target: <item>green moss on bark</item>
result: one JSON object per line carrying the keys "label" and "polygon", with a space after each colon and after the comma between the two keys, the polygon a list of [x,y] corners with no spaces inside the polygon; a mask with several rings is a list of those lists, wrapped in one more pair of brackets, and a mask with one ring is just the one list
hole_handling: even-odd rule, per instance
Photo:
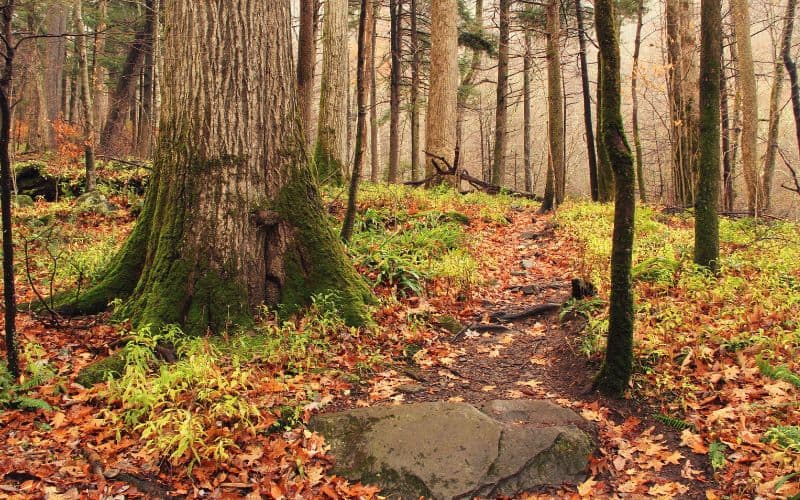
{"label": "green moss on bark", "polygon": [[360,326],[369,322],[368,305],[375,302],[372,292],[353,266],[340,239],[336,235],[325,215],[316,186],[308,174],[298,172],[295,178],[282,189],[276,201],[277,212],[289,223],[295,232],[293,246],[284,257],[285,281],[282,288],[281,301],[289,312],[309,304],[313,294],[335,291],[335,302],[347,325]]}
{"label": "green moss on bark", "polygon": [[88,388],[98,383],[106,381],[109,377],[117,377],[121,375],[125,369],[126,362],[121,352],[118,352],[110,356],[89,364],[81,370],[76,378],[76,382],[83,386]]}
{"label": "green moss on bark", "polygon": [[315,149],[314,162],[316,166],[316,173],[318,181],[325,183],[330,183],[338,185],[342,183],[344,179],[344,166],[337,160],[323,149],[322,144],[318,142]]}

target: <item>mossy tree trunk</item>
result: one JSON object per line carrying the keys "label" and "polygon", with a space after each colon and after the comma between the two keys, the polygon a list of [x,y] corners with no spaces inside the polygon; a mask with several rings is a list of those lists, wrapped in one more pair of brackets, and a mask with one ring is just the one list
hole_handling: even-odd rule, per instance
{"label": "mossy tree trunk", "polygon": [[602,54],[598,53],[598,70],[597,95],[596,104],[597,108],[596,129],[597,127],[596,140],[597,157],[598,161],[597,168],[598,201],[603,202],[608,202],[614,200],[614,179],[613,172],[605,146],[603,135],[603,113],[604,109],[603,102],[602,80],[604,72],[603,65]]}
{"label": "mossy tree trunk", "polygon": [[701,51],[700,98],[700,150],[698,183],[696,201],[695,246],[695,263],[713,270],[717,269],[719,254],[719,235],[718,206],[720,186],[720,145],[721,141],[720,124],[720,100],[722,49],[721,33],[722,29],[720,0],[701,0]]}
{"label": "mossy tree trunk", "polygon": [[548,104],[548,123],[550,152],[553,170],[555,205],[560,205],[564,200],[565,192],[566,172],[564,117],[560,55],[560,2],[556,0],[550,0],[547,6],[547,50]]}
{"label": "mossy tree trunk", "polygon": [[604,148],[614,172],[615,198],[615,208],[611,263],[611,283],[608,343],[604,363],[595,381],[595,387],[608,395],[619,396],[626,391],[632,373],[634,318],[634,300],[631,281],[631,270],[634,235],[635,191],[635,176],[633,158],[624,131],[621,110],[620,73],[620,54],[617,36],[613,0],[596,0],[595,5],[595,23],[602,60],[602,137]]}
{"label": "mossy tree trunk", "polygon": [[335,290],[342,314],[350,324],[363,324],[370,293],[346,257],[343,246],[328,223],[304,149],[296,101],[297,83],[292,67],[289,0],[258,2],[235,0],[215,3],[167,0],[165,14],[168,30],[164,44],[172,62],[164,70],[162,115],[154,166],[154,175],[139,222],[100,284],[62,310],[72,313],[96,313],[116,297],[128,298],[122,311],[138,325],[182,324],[188,332],[220,331],[252,322],[252,312],[262,304],[297,306],[307,303],[312,293]]}

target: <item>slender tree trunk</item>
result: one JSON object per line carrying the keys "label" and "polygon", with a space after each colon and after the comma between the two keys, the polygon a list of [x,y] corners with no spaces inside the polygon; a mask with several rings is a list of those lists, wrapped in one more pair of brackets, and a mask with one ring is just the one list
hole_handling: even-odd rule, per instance
{"label": "slender tree trunk", "polygon": [[82,12],[82,0],[76,0],[73,9],[73,17],[77,36],[75,37],[76,49],[78,57],[79,72],[83,118],[85,165],[85,187],[87,192],[95,189],[96,182],[95,173],[94,150],[95,133],[94,124],[94,117],[88,65],[85,31]]}
{"label": "slender tree trunk", "polygon": [[348,21],[348,0],[326,0],[322,35],[323,54],[319,121],[316,151],[316,163],[320,178],[324,181],[340,181],[344,178],[347,168],[349,156],[348,137],[349,76]]}
{"label": "slender tree trunk", "polygon": [[598,201],[606,203],[613,200],[615,195],[613,170],[606,150],[602,132],[604,107],[603,102],[604,96],[602,91],[604,70],[603,65],[602,54],[598,53],[598,70],[597,97],[596,101],[597,113],[596,126],[597,130],[596,139],[596,144],[598,163]]}
{"label": "slender tree trunk", "polygon": [[764,198],[757,170],[758,98],[751,43],[749,7],[746,0],[730,0],[731,5],[738,53],[738,77],[741,85],[742,101],[742,123],[741,150],[742,166],[747,187],[748,199],[748,210],[752,215],[756,215]]}
{"label": "slender tree trunk", "polygon": [[561,28],[560,23],[559,0],[550,0],[547,7],[547,51],[548,85],[548,117],[550,154],[552,159],[554,182],[555,206],[559,205],[564,201],[565,191],[565,176],[566,170],[565,151],[564,116],[560,56],[560,34]]}
{"label": "slender tree trunk", "polygon": [[[790,78],[790,88],[793,114],[794,118],[798,151],[800,154],[800,79],[799,81],[796,62],[791,57],[790,47],[784,45],[782,56],[788,74]],[[791,39],[793,30],[796,6],[797,6],[797,0],[788,0],[786,11],[786,19],[784,27],[784,39]]]}
{"label": "slender tree trunk", "polygon": [[639,58],[641,42],[641,35],[644,6],[644,0],[638,0],[637,11],[637,18],[636,31],[634,43],[633,64],[631,79],[632,113],[632,124],[636,162],[637,176],[640,199],[644,204],[647,200],[644,176],[643,156],[640,136],[638,114],[638,95],[637,88],[639,73]]}
{"label": "slender tree trunk", "polygon": [[456,139],[457,106],[459,77],[458,58],[458,0],[431,0],[431,38],[430,65],[432,69],[430,76],[428,104],[426,118],[426,172],[429,177],[436,171],[434,160],[442,168],[447,168],[437,162],[436,157],[444,158],[451,166],[454,162]]}
{"label": "slender tree trunk", "polygon": [[511,0],[499,0],[499,36],[497,81],[494,156],[492,172],[492,183],[498,186],[503,186],[505,178],[507,139],[508,101],[509,44],[510,28],[510,6]]}
{"label": "slender tree trunk", "polygon": [[715,271],[718,269],[719,251],[719,233],[718,206],[720,175],[720,95],[722,48],[721,32],[722,28],[720,0],[701,0],[701,43],[700,108],[700,152],[698,185],[696,201],[695,244],[695,263]]}
{"label": "slender tree trunk", "polygon": [[[786,18],[784,22],[780,50],[775,59],[773,82],[770,99],[768,135],[762,182],[764,196],[763,203],[763,210],[768,213],[771,209],[772,195],[772,188],[775,171],[775,166],[778,149],[778,140],[781,112],[780,104],[784,82],[784,67],[782,54],[791,50],[792,32],[786,29],[786,25],[795,20]],[[789,12],[793,13],[794,9]]]}
{"label": "slender tree trunk", "polygon": [[619,46],[615,25],[613,0],[595,0],[595,20],[598,42],[603,61],[602,72],[602,138],[614,172],[615,196],[615,208],[611,263],[611,286],[608,343],[604,362],[595,382],[595,386],[604,393],[619,397],[627,390],[632,371],[633,359],[634,301],[631,279],[632,254],[634,238],[635,190],[635,175],[632,155],[625,136],[621,111],[620,70]]}
{"label": "slender tree trunk", "polygon": [[[49,136],[49,144],[52,149],[56,146],[56,136],[52,126],[55,121],[64,116],[62,103],[66,93],[65,84],[66,37],[53,37],[45,39],[45,65],[44,78],[45,82],[44,87],[47,94],[47,115],[51,124]],[[47,30],[49,34],[58,35],[66,33],[68,16],[66,6],[59,2],[53,2],[48,7],[46,18]]]}
{"label": "slender tree trunk", "polygon": [[591,197],[593,201],[598,201],[599,197],[598,184],[598,169],[594,134],[592,122],[591,102],[590,91],[588,66],[586,52],[586,36],[583,19],[583,10],[581,4],[581,0],[575,0],[575,6],[578,31],[579,51],[582,87],[584,120],[587,150],[588,156]]}
{"label": "slender tree trunk", "polygon": [[317,33],[319,0],[301,0],[300,4],[298,50],[297,74],[298,88],[298,103],[306,146],[310,150],[313,144],[312,133],[314,102],[314,86],[317,51]]}
{"label": "slender tree trunk", "polygon": [[[722,47],[720,50],[721,57],[720,66],[720,81],[721,125],[722,129],[721,133],[723,173],[723,199],[722,206],[724,210],[729,212],[733,211],[734,196],[733,183],[734,164],[732,156],[731,131],[730,116],[726,74],[724,57]],[[724,43],[721,38],[720,42],[721,48]]]}
{"label": "slender tree trunk", "polygon": [[[132,109],[136,103],[136,92],[138,80],[144,60],[144,55],[147,49],[147,39],[153,28],[147,22],[153,18],[146,16],[144,26],[137,31],[133,42],[129,50],[115,89],[111,97],[109,107],[109,113],[100,136],[100,150],[107,154],[120,152],[123,148],[127,137],[124,133],[125,123]],[[132,130],[136,132],[135,126]]]}
{"label": "slender tree trunk", "polygon": [[[455,164],[459,171],[462,169],[463,159],[463,136],[468,100],[482,61],[482,51],[473,49],[471,65],[461,80],[459,88],[457,112],[457,133],[455,159]],[[481,31],[483,28],[483,0],[476,0],[475,5],[474,23],[476,31]]]}
{"label": "slender tree trunk", "polygon": [[377,99],[377,72],[376,65],[377,27],[377,20],[379,16],[380,8],[380,0],[374,0],[373,13],[372,20],[373,24],[372,29],[371,52],[370,57],[371,61],[370,68],[370,97],[369,114],[370,146],[371,150],[370,155],[371,166],[370,177],[371,182],[375,183],[379,182],[380,172],[379,143],[379,129],[377,113],[378,102]]}
{"label": "slender tree trunk", "polygon": [[352,237],[356,214],[358,188],[365,161],[367,140],[367,111],[371,80],[371,67],[374,63],[373,53],[371,45],[374,39],[372,31],[375,25],[373,21],[374,13],[374,5],[373,0],[361,0],[361,6],[359,22],[357,75],[357,101],[358,111],[355,154],[354,166],[350,181],[350,189],[347,208],[341,232],[341,238],[346,244]]}
{"label": "slender tree trunk", "polygon": [[2,16],[2,34],[6,45],[0,53],[4,56],[4,62],[0,76],[0,209],[2,213],[3,265],[5,340],[8,369],[14,380],[18,380],[20,375],[16,334],[16,307],[13,232],[11,200],[12,192],[12,174],[9,150],[11,134],[11,97],[14,57],[14,41],[12,37],[12,26],[15,4],[14,0],[8,0],[0,9],[0,16]]}
{"label": "slender tree trunk", "polygon": [[523,62],[523,101],[524,139],[524,188],[526,192],[533,192],[532,159],[531,128],[532,124],[531,97],[531,80],[533,51],[532,36],[531,29],[525,29],[525,50]]}
{"label": "slender tree trunk", "polygon": [[333,293],[342,317],[351,324],[363,323],[369,290],[357,274],[329,223],[304,148],[296,99],[296,77],[292,61],[290,0],[205,2],[170,0],[165,9],[166,36],[164,46],[171,59],[163,74],[163,111],[151,183],[136,227],[100,283],[77,300],[60,306],[65,314],[102,310],[114,297],[129,297],[122,311],[136,325],[182,324],[187,332],[220,332],[252,323],[252,312],[264,304],[286,304],[288,311],[308,302],[314,293]]}
{"label": "slender tree trunk", "polygon": [[420,69],[419,36],[417,22],[418,17],[417,10],[417,0],[410,0],[410,37],[411,65],[410,108],[411,148],[411,181],[419,181],[420,173],[419,158],[420,130],[419,107]]}
{"label": "slender tree trunk", "polygon": [[398,182],[400,155],[399,127],[400,109],[400,87],[402,70],[401,63],[401,38],[402,4],[400,0],[390,0],[390,21],[391,27],[390,34],[391,56],[390,108],[390,134],[388,183],[394,183]]}
{"label": "slender tree trunk", "polygon": [[554,209],[555,205],[555,196],[554,175],[552,157],[550,150],[548,150],[547,157],[547,166],[544,195],[542,204],[540,208],[540,212],[545,213]]}
{"label": "slender tree trunk", "polygon": [[94,35],[94,50],[91,80],[93,111],[95,130],[102,130],[103,125],[103,121],[108,111],[108,100],[106,84],[107,71],[101,62],[105,54],[107,23],[107,18],[108,0],[99,0],[97,8],[97,23]]}
{"label": "slender tree trunk", "polygon": [[158,35],[158,4],[157,0],[145,0],[144,8],[146,20],[145,24],[151,28],[146,35],[144,46],[144,51],[140,89],[141,99],[139,109],[139,116],[136,139],[137,150],[140,155],[146,157],[150,156],[152,150],[154,122],[156,118],[153,111],[155,72],[155,40]]}

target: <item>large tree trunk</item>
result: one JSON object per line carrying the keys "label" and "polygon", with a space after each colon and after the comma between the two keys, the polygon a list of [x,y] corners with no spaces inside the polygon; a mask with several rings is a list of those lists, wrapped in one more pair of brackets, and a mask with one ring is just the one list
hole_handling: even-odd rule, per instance
{"label": "large tree trunk", "polygon": [[457,100],[459,78],[458,57],[458,0],[431,0],[431,39],[430,62],[431,68],[428,103],[426,119],[426,173],[429,177],[436,172],[434,157],[444,158],[451,166],[454,162],[456,139]]}
{"label": "large tree trunk", "polygon": [[163,76],[163,106],[152,180],[137,226],[100,283],[78,299],[61,307],[65,314],[100,311],[115,297],[129,297],[122,312],[137,325],[183,324],[187,332],[220,331],[251,322],[252,312],[263,304],[286,304],[290,309],[307,302],[316,292],[333,292],[343,317],[351,324],[363,323],[368,290],[355,271],[328,221],[304,149],[296,103],[296,80],[292,65],[289,0],[204,2],[190,0],[168,0],[165,7],[166,35],[164,49],[171,57]]}
{"label": "large tree trunk", "polygon": [[77,36],[75,37],[76,49],[78,57],[79,75],[81,91],[81,100],[83,115],[83,133],[85,161],[85,191],[91,191],[95,189],[96,180],[95,175],[94,148],[95,135],[93,106],[89,75],[86,41],[82,10],[82,0],[77,0],[73,8],[74,24]]}
{"label": "large tree trunk", "polygon": [[505,177],[507,140],[508,104],[507,99],[508,93],[510,17],[510,6],[511,0],[499,0],[499,28],[496,99],[495,130],[494,157],[491,183],[503,187]]}
{"label": "large tree trunk", "polygon": [[583,10],[581,4],[581,0],[575,0],[576,15],[578,32],[579,50],[583,103],[584,121],[588,158],[589,165],[590,187],[591,197],[593,201],[598,201],[599,197],[598,184],[598,169],[594,134],[592,122],[591,103],[588,66],[586,52],[586,35],[583,20]]}
{"label": "large tree trunk", "polygon": [[297,78],[298,84],[298,103],[305,142],[309,149],[313,143],[312,137],[314,84],[317,52],[317,44],[316,40],[317,34],[319,0],[300,0],[300,26],[298,44]]}
{"label": "large tree trunk", "polygon": [[566,167],[564,133],[564,116],[560,56],[560,15],[559,10],[560,2],[556,0],[550,0],[547,7],[547,70],[548,76],[548,116],[550,155],[552,159],[555,203],[556,207],[564,201]]}
{"label": "large tree trunk", "polygon": [[374,40],[373,31],[375,27],[374,18],[374,0],[361,0],[361,6],[359,20],[358,45],[357,80],[357,100],[358,114],[356,132],[355,155],[353,170],[350,179],[350,187],[347,208],[341,231],[341,238],[346,243],[350,241],[353,233],[356,214],[358,189],[365,162],[367,141],[367,111],[371,80],[370,76],[374,62],[373,51],[371,46]]}
{"label": "large tree trunk", "polygon": [[348,22],[348,0],[326,0],[322,35],[323,54],[320,103],[320,110],[316,151],[316,163],[320,180],[341,182],[346,172],[348,161],[348,107],[349,103],[348,92],[349,81]]}
{"label": "large tree trunk", "polygon": [[412,57],[411,68],[410,109],[411,135],[411,181],[417,181],[420,175],[419,160],[420,129],[419,108],[420,71],[419,34],[417,24],[417,0],[410,0],[410,48]]}
{"label": "large tree trunk", "polygon": [[636,31],[634,43],[633,64],[631,79],[632,113],[632,127],[636,160],[636,168],[640,199],[644,204],[647,200],[644,176],[643,155],[640,136],[638,114],[638,91],[637,87],[639,75],[639,58],[641,43],[641,33],[643,21],[644,4],[644,0],[638,0],[637,9],[637,18]]}
{"label": "large tree trunk", "polygon": [[153,28],[148,22],[152,22],[152,16],[146,16],[144,26],[136,32],[133,42],[129,50],[115,89],[111,97],[109,107],[109,113],[101,133],[99,149],[105,154],[118,153],[126,149],[130,138],[124,132],[126,121],[135,103],[137,84],[147,48],[147,39]]}
{"label": "large tree trunk", "polygon": [[746,0],[730,0],[734,23],[734,27],[738,53],[738,77],[741,85],[742,113],[741,150],[742,167],[744,173],[748,197],[748,209],[751,214],[755,215],[760,206],[763,199],[763,193],[757,171],[758,100],[757,87],[755,76],[751,42],[749,7]]}
{"label": "large tree trunk", "polygon": [[401,62],[401,21],[402,5],[400,0],[389,0],[390,14],[391,75],[390,88],[390,131],[388,183],[398,183],[398,178],[400,158],[399,124],[400,114],[400,102]]}
{"label": "large tree trunk", "polygon": [[717,271],[719,257],[719,231],[718,208],[720,173],[720,96],[722,48],[721,32],[722,28],[720,0],[701,0],[701,43],[700,108],[700,149],[698,185],[696,198],[695,247],[695,264]]}
{"label": "large tree trunk", "polygon": [[[49,147],[56,147],[56,136],[51,124],[63,116],[63,100],[66,93],[64,86],[66,51],[66,37],[59,36],[45,39],[45,58],[46,62],[44,76],[45,81],[44,86],[47,96],[47,113],[51,126],[49,136]],[[54,35],[61,35],[67,32],[67,7],[60,2],[52,2],[48,8],[46,16],[46,24],[48,33]]]}
{"label": "large tree trunk", "polygon": [[602,55],[602,138],[614,172],[615,196],[615,208],[611,263],[611,283],[608,343],[604,362],[595,382],[595,386],[604,393],[619,397],[627,390],[632,371],[633,359],[634,301],[631,279],[632,254],[634,239],[635,191],[635,175],[632,155],[625,136],[621,111],[620,70],[620,58],[619,45],[615,26],[613,0],[595,0],[595,23],[600,51]]}
{"label": "large tree trunk", "polygon": [[524,147],[523,149],[524,155],[524,190],[527,192],[533,192],[532,158],[531,130],[532,124],[531,96],[532,91],[531,86],[531,78],[533,53],[532,34],[530,29],[526,29],[524,37],[525,41],[525,50],[523,62],[523,132]]}

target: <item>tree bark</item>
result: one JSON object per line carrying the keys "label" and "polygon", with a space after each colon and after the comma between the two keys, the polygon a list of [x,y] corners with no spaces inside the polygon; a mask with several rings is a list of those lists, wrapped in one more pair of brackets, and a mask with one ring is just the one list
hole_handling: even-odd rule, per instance
{"label": "tree bark", "polygon": [[400,111],[400,88],[402,68],[401,63],[401,33],[402,5],[400,0],[389,0],[390,14],[391,75],[390,90],[390,133],[388,183],[398,183],[400,156],[399,125]]}
{"label": "tree bark", "polygon": [[695,210],[696,215],[695,230],[695,263],[715,271],[718,269],[719,251],[719,231],[718,208],[720,173],[720,94],[722,50],[721,32],[722,28],[720,0],[701,0],[701,35],[700,100],[700,150],[698,183]]}
{"label": "tree bark", "polygon": [[155,41],[158,34],[158,0],[145,0],[144,4],[146,24],[150,29],[145,38],[141,83],[140,87],[141,99],[140,112],[136,140],[138,153],[142,156],[149,157],[152,151],[153,137],[153,131],[156,118],[154,114],[155,61]]}
{"label": "tree bark", "polygon": [[317,293],[332,293],[344,320],[355,325],[365,321],[365,301],[371,300],[370,292],[345,255],[344,247],[330,226],[303,145],[296,99],[296,76],[292,65],[290,0],[203,2],[172,0],[165,5],[166,36],[163,49],[171,56],[163,76],[163,106],[152,179],[137,226],[99,284],[76,300],[68,300],[59,307],[65,313],[89,313],[103,310],[114,297],[129,297],[119,312],[137,325],[182,324],[185,332],[219,332],[252,323],[252,312],[264,304],[285,304],[287,313],[306,303]]}
{"label": "tree bark", "polygon": [[640,137],[638,114],[638,93],[637,89],[639,73],[639,59],[641,43],[641,33],[643,21],[644,1],[638,0],[637,11],[637,20],[634,44],[633,63],[633,68],[631,78],[632,114],[632,127],[636,160],[636,167],[640,201],[646,204],[647,198],[644,176],[643,155]]}
{"label": "tree bark", "polygon": [[583,19],[583,10],[581,4],[581,0],[575,0],[575,5],[578,33],[580,65],[582,86],[584,121],[589,167],[590,187],[591,197],[593,201],[599,201],[598,180],[598,172],[597,157],[595,147],[595,139],[592,121],[591,102],[588,66],[586,52],[586,36]]}
{"label": "tree bark", "polygon": [[509,54],[510,22],[510,6],[511,0],[499,0],[499,29],[497,75],[495,124],[494,160],[492,170],[492,184],[503,186],[505,181],[507,140],[508,106],[507,98],[508,94]]}
{"label": "tree bark", "polygon": [[751,43],[749,7],[746,0],[731,0],[731,9],[733,14],[735,35],[738,53],[738,77],[741,85],[742,105],[741,160],[747,188],[748,200],[748,210],[750,214],[756,215],[764,198],[757,170],[758,98]]}
{"label": "tree bark", "polygon": [[613,200],[615,195],[614,180],[613,170],[606,150],[602,132],[603,128],[603,115],[604,109],[603,102],[602,81],[604,73],[603,66],[602,54],[598,52],[598,75],[596,107],[597,107],[597,124],[596,144],[598,163],[598,201],[605,203]]}
{"label": "tree bark", "polygon": [[0,209],[2,213],[3,280],[4,289],[4,331],[8,370],[15,381],[19,379],[20,374],[16,333],[16,307],[13,234],[11,201],[12,193],[12,172],[9,150],[11,134],[11,94],[14,65],[14,42],[12,38],[12,27],[15,5],[14,0],[9,0],[0,9],[2,20],[2,33],[6,47],[1,52],[4,62],[0,76]]}
{"label": "tree bark", "polygon": [[305,142],[308,149],[312,147],[313,142],[312,135],[315,73],[317,52],[317,33],[319,0],[301,0],[300,5],[297,72],[298,90],[298,103]]}
{"label": "tree bark", "polygon": [[[721,125],[722,129],[721,133],[723,172],[723,200],[722,205],[724,210],[728,212],[733,212],[734,196],[733,182],[734,168],[733,153],[732,148],[730,115],[727,82],[725,67],[724,52],[721,48],[720,77],[720,81]],[[723,45],[722,38],[719,45]]]}
{"label": "tree bark", "polygon": [[[463,156],[463,134],[464,124],[466,117],[466,109],[469,97],[482,61],[482,52],[479,50],[473,50],[471,63],[469,68],[461,80],[458,95],[457,118],[457,133],[455,159],[456,171],[462,170]],[[483,27],[483,0],[476,0],[475,5],[474,22],[476,31],[482,31]]]}
{"label": "tree bark", "polygon": [[361,0],[361,7],[359,21],[357,73],[357,100],[358,114],[356,131],[355,156],[353,171],[350,180],[350,188],[347,208],[341,232],[341,238],[346,244],[352,237],[356,214],[358,188],[365,161],[367,140],[367,111],[371,80],[370,76],[374,60],[372,48],[374,23],[374,5],[373,0]]}
{"label": "tree bark", "polygon": [[[430,76],[428,104],[426,118],[426,152],[445,159],[449,164],[453,165],[456,142],[457,100],[459,78],[458,57],[458,0],[431,0],[431,38],[430,65],[432,69]],[[426,156],[426,175],[430,176],[436,171],[432,156]]]}
{"label": "tree bark", "polygon": [[348,162],[348,89],[349,85],[348,18],[348,0],[326,0],[322,35],[323,54],[320,103],[320,111],[316,152],[316,164],[320,180],[340,182],[346,174]]}
{"label": "tree bark", "polygon": [[552,160],[554,187],[555,205],[559,205],[564,201],[565,193],[565,179],[566,169],[565,152],[564,115],[560,55],[560,34],[561,28],[560,23],[559,0],[550,0],[547,7],[547,50],[548,96],[548,116],[550,153]]}
{"label": "tree bark", "polygon": [[93,115],[95,130],[102,129],[108,110],[108,98],[106,84],[107,70],[101,63],[102,58],[104,57],[106,41],[108,0],[98,0],[97,24],[94,35],[94,51],[91,79],[93,110]]}
{"label": "tree bark", "polygon": [[412,57],[411,64],[410,112],[411,132],[411,180],[415,181],[419,180],[420,172],[419,159],[420,153],[419,149],[420,139],[419,100],[420,76],[420,67],[419,36],[417,24],[417,0],[410,0],[410,48]]}
{"label": "tree bark", "polygon": [[611,286],[608,343],[604,362],[595,382],[595,387],[607,395],[620,396],[627,390],[632,371],[633,359],[634,303],[631,279],[631,270],[634,235],[635,193],[635,175],[632,155],[625,136],[621,111],[620,70],[619,45],[615,25],[613,0],[595,0],[595,23],[599,47],[602,57],[602,138],[614,172],[615,196],[614,226],[611,261]]}
{"label": "tree bark", "polygon": [[82,12],[82,0],[76,0],[73,9],[73,17],[76,33],[75,42],[78,59],[81,99],[83,118],[83,133],[85,164],[85,188],[87,192],[95,189],[96,181],[95,174],[94,147],[95,136],[94,121],[94,109],[92,103],[92,96],[90,84],[85,31]]}

